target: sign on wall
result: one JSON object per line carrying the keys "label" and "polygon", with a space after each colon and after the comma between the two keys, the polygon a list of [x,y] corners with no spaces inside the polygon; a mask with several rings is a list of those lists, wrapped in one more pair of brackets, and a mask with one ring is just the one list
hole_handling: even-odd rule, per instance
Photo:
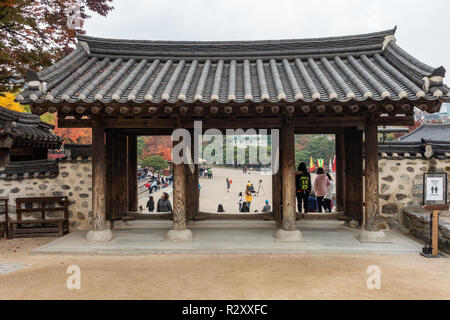
{"label": "sign on wall", "polygon": [[447,205],[447,186],[448,182],[446,173],[424,173],[424,193],[423,191],[424,198],[424,202],[423,200],[424,205]]}

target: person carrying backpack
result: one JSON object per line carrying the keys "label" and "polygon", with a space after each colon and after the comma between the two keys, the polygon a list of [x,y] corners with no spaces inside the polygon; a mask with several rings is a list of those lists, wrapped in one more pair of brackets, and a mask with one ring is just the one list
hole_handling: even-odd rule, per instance
{"label": "person carrying backpack", "polygon": [[296,193],[298,208],[299,213],[302,213],[302,203],[303,201],[303,206],[305,213],[308,213],[308,201],[311,190],[311,177],[304,162],[299,164],[297,171],[295,179],[296,183]]}

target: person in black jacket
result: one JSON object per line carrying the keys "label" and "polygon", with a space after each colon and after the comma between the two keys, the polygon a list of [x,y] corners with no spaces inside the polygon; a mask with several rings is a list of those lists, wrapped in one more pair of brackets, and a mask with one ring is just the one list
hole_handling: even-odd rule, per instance
{"label": "person in black jacket", "polygon": [[157,207],[157,212],[172,212],[172,207],[170,202],[168,193],[164,192],[161,197],[162,198],[158,200]]}
{"label": "person in black jacket", "polygon": [[149,196],[149,199],[146,206],[148,208],[148,212],[153,213],[153,212],[155,208],[155,204],[153,196]]}
{"label": "person in black jacket", "polygon": [[296,174],[296,192],[298,208],[299,213],[303,212],[302,211],[302,201],[305,213],[308,213],[308,199],[312,188],[311,183],[311,177],[304,162],[299,164]]}

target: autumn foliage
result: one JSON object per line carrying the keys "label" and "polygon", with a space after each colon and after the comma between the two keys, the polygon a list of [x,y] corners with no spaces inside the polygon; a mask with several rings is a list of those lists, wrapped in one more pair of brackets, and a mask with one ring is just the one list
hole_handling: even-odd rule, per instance
{"label": "autumn foliage", "polygon": [[83,20],[88,18],[87,9],[103,16],[107,15],[113,8],[110,4],[112,0],[67,0],[63,1],[45,0],[1,0],[0,5],[0,93],[8,91],[14,91],[23,86],[22,82],[28,69],[38,71],[49,66],[73,50],[76,39],[76,33],[84,33],[83,24],[77,29],[73,29],[68,26],[68,10],[75,5],[80,5],[80,15]]}
{"label": "autumn foliage", "polygon": [[144,136],[140,138],[138,146],[141,159],[145,159],[151,156],[159,155],[163,157],[167,161],[171,161],[172,142],[170,136]]}

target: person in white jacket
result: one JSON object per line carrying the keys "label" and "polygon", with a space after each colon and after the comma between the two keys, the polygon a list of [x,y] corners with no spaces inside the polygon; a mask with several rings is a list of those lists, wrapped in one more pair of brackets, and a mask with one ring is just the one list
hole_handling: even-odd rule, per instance
{"label": "person in white jacket", "polygon": [[324,207],[325,211],[331,212],[332,210],[331,206],[332,202],[332,201],[335,197],[335,184],[330,174],[328,173],[327,172],[327,176],[329,180],[329,185],[327,188],[327,192],[324,198]]}

